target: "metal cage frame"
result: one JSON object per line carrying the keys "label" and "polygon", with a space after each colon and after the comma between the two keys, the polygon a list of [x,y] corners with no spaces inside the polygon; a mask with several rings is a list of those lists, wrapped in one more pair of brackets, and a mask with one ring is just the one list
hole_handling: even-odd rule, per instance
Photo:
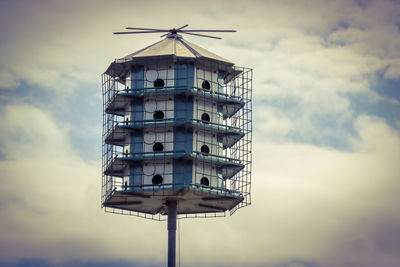
{"label": "metal cage frame", "polygon": [[[185,125],[196,131],[218,131],[234,137],[226,139],[222,150],[216,147],[220,144],[209,140],[207,144],[211,152],[198,151],[196,145],[193,149],[192,157],[199,161],[208,160],[219,161],[240,166],[240,170],[236,172],[228,179],[224,179],[208,174],[217,186],[205,186],[196,180],[191,184],[140,185],[135,188],[136,192],[145,192],[154,196],[170,196],[179,193],[178,187],[189,187],[200,194],[209,192],[213,192],[223,197],[236,196],[242,200],[229,210],[231,216],[238,209],[251,205],[252,142],[252,69],[234,66],[235,73],[229,77],[224,77],[224,81],[211,79],[210,84],[204,85],[206,79],[199,69],[195,68],[195,83],[177,86],[177,79],[176,75],[169,77],[168,72],[174,73],[179,66],[172,64],[167,67],[164,65],[152,67],[157,71],[161,70],[167,73],[162,87],[154,81],[154,87],[131,88],[132,81],[123,80],[120,76],[111,74],[106,72],[102,74],[103,114],[102,160],[102,187],[101,202],[106,212],[140,217],[155,220],[167,220],[167,214],[161,211],[155,214],[110,207],[104,204],[111,195],[132,186],[124,184],[124,177],[118,176],[109,171],[112,165],[139,156],[134,151],[124,151],[125,142],[121,136],[135,127],[145,127],[157,137],[156,129],[160,127],[173,127],[177,125]],[[222,111],[223,116],[219,119],[217,123],[205,121],[197,115],[188,120],[167,116],[169,111],[176,115],[177,107],[168,107],[169,100],[178,97],[194,97],[198,102],[198,111],[202,111],[201,107],[208,105],[209,99],[213,99],[223,107],[231,105],[236,107],[232,110],[227,109]],[[135,119],[135,110],[121,111],[122,107],[126,109],[126,102],[135,101],[138,97],[142,99],[147,97],[154,98],[157,105],[163,106],[166,116],[160,119],[147,119],[139,120]],[[154,162],[161,162],[165,167],[172,159],[185,156],[185,151],[175,151],[172,145],[165,141],[164,146],[173,149],[156,153],[143,151],[140,156]],[[227,211],[221,211],[198,213],[178,213],[177,218],[196,218],[225,217]],[[209,116],[220,116],[221,112],[210,112]],[[125,115],[126,111],[131,115],[128,119]],[[132,147],[141,146],[139,142]],[[165,171],[169,176],[175,174]],[[165,134],[164,130],[164,140],[168,139]],[[208,88],[218,88],[217,90]]]}

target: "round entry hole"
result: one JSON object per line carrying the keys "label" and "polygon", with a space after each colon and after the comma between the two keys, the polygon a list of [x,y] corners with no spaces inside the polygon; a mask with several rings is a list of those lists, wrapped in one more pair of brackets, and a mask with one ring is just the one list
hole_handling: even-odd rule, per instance
{"label": "round entry hole", "polygon": [[155,111],[153,114],[153,118],[156,119],[164,119],[164,112],[159,110]]}
{"label": "round entry hole", "polygon": [[164,147],[162,143],[158,142],[154,144],[153,147],[153,151],[157,152],[162,151],[163,151]]}
{"label": "round entry hole", "polygon": [[205,113],[203,113],[201,117],[201,119],[203,123],[207,123],[210,122],[210,118],[209,114]]}
{"label": "round entry hole", "polygon": [[202,177],[200,181],[200,184],[204,186],[209,186],[209,179],[206,177]]}
{"label": "round entry hole", "polygon": [[211,86],[210,85],[209,81],[205,80],[202,82],[202,88],[205,89],[209,90]]}
{"label": "round entry hole", "polygon": [[204,154],[209,154],[210,150],[208,146],[207,145],[203,145],[201,148],[201,152]]}
{"label": "round entry hole", "polygon": [[157,174],[153,176],[152,181],[153,185],[158,185],[162,184],[163,180],[163,177],[161,175]]}
{"label": "round entry hole", "polygon": [[163,79],[156,79],[154,82],[154,87],[159,88],[165,87],[164,86],[165,84]]}

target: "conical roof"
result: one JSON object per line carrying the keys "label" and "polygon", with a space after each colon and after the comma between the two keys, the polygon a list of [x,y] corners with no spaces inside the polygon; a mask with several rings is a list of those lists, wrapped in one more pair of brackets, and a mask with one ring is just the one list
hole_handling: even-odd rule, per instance
{"label": "conical roof", "polygon": [[169,34],[166,38],[142,49],[114,61],[107,70],[106,73],[113,76],[123,76],[128,67],[134,65],[140,65],[152,62],[166,60],[176,62],[182,61],[197,62],[201,62],[203,61],[215,63],[228,72],[232,70],[234,63],[207,50],[183,39],[179,34]]}
{"label": "conical roof", "polygon": [[154,57],[167,56],[173,56],[179,58],[188,58],[192,59],[199,58],[205,58],[233,65],[233,63],[228,60],[221,57],[209,51],[183,39],[180,35],[175,34],[171,34],[166,38],[160,41],[142,49],[118,60],[120,62],[125,62],[131,60],[142,58]]}

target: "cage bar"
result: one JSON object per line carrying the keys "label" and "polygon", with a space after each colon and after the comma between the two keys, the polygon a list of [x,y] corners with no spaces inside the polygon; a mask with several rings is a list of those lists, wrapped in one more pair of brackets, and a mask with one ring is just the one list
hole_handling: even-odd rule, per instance
{"label": "cage bar", "polygon": [[168,212],[166,202],[172,199],[177,201],[177,218],[204,218],[225,216],[227,211],[233,214],[236,210],[251,205],[252,125],[252,69],[241,67],[208,58],[196,59],[161,57],[142,57],[138,59],[128,57],[114,61],[102,76],[103,104],[102,191],[101,203],[106,212],[135,216],[156,220],[165,220]]}

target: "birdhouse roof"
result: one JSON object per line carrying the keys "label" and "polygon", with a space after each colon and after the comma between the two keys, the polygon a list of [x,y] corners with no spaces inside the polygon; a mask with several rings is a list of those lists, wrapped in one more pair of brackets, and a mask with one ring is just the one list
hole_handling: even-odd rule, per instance
{"label": "birdhouse roof", "polygon": [[213,64],[227,73],[236,73],[233,63],[207,50],[185,40],[179,34],[170,34],[164,39],[138,51],[116,60],[109,66],[105,73],[115,77],[119,77],[123,79],[127,74],[130,68],[135,65],[145,65],[151,63],[167,61],[168,62],[196,62],[200,64],[206,63],[206,65]]}
{"label": "birdhouse roof", "polygon": [[192,43],[185,40],[179,35],[175,34],[176,35],[170,35],[166,38],[160,41],[122,58],[117,60],[117,63],[121,63],[126,62],[131,60],[149,58],[155,57],[172,56],[177,58],[194,59],[209,59],[230,65],[234,65],[234,63]]}

